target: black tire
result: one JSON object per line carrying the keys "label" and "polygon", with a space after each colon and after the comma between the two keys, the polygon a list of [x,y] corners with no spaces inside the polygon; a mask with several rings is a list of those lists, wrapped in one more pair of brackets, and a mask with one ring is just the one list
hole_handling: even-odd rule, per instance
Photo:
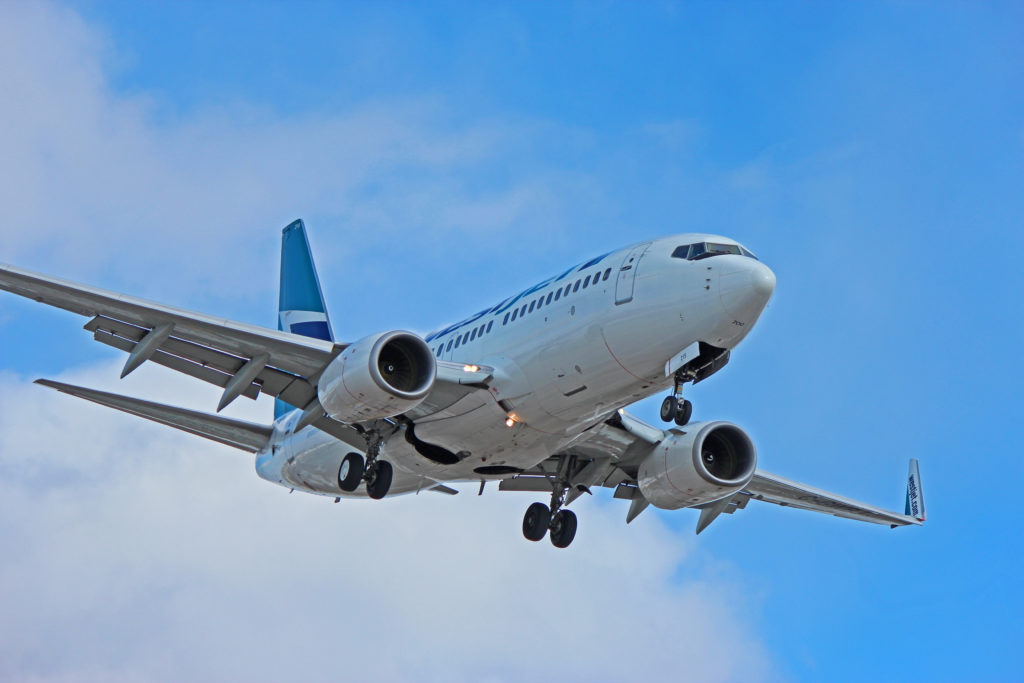
{"label": "black tire", "polygon": [[685,400],[680,404],[679,404],[677,412],[675,416],[675,423],[681,427],[689,423],[692,416],[693,406],[689,400]]}
{"label": "black tire", "polygon": [[566,548],[571,544],[575,536],[577,528],[577,519],[575,514],[569,510],[561,510],[552,518],[551,523],[550,538],[553,545],[559,548]]}
{"label": "black tire", "polygon": [[538,502],[530,505],[527,510],[524,516],[522,528],[524,537],[529,540],[534,541],[540,541],[547,532],[551,517],[550,510],[547,505]]}
{"label": "black tire", "polygon": [[378,460],[374,465],[367,483],[367,492],[370,498],[379,500],[386,496],[391,486],[393,475],[393,468],[389,462]]}
{"label": "black tire", "polygon": [[360,454],[352,452],[346,455],[339,468],[338,475],[338,485],[341,490],[347,492],[352,492],[357,489],[362,480],[364,469],[364,462],[363,458]]}
{"label": "black tire", "polygon": [[661,419],[666,422],[671,422],[676,417],[678,408],[678,400],[673,396],[667,396],[661,404],[660,415]]}

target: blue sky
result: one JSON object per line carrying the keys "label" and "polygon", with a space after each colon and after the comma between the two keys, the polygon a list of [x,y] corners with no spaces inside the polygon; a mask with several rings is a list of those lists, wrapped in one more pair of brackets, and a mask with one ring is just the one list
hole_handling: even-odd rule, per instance
{"label": "blue sky", "polygon": [[[722,233],[740,240],[773,268],[779,281],[774,300],[726,370],[690,392],[697,419],[729,418],[753,433],[763,469],[888,507],[902,508],[907,458],[920,458],[930,518],[924,529],[887,529],[753,504],[692,539],[695,512],[649,513],[623,530],[624,505],[600,496],[582,512],[577,567],[519,542],[519,509],[529,502],[400,502],[384,517],[360,505],[355,536],[445,547],[452,565],[442,565],[436,616],[422,627],[476,638],[447,616],[458,602],[469,615],[509,610],[483,619],[494,636],[468,665],[461,645],[435,644],[436,678],[533,679],[564,666],[569,678],[614,678],[596,662],[611,642],[629,642],[622,612],[640,613],[629,626],[678,651],[678,670],[663,660],[654,677],[874,680],[1019,680],[1022,676],[1020,506],[1014,494],[1024,472],[1020,457],[1024,189],[1024,11],[1011,3],[645,3],[327,4],[87,3],[0,7],[0,212],[0,260],[216,314],[274,326],[279,229],[297,216],[306,220],[337,333],[347,339],[394,327],[427,331],[468,315],[592,255],[653,236],[693,230]],[[187,606],[222,604],[226,627],[253,595],[219,574],[241,555],[174,533],[174,522],[153,512],[151,481],[168,476],[207,513],[181,527],[253,542],[244,560],[276,567],[280,547],[306,562],[339,562],[292,539],[265,538],[218,495],[237,496],[266,525],[300,522],[328,534],[340,511],[286,498],[253,477],[250,464],[204,454],[210,447],[70,404],[27,384],[38,375],[113,380],[118,356],[91,343],[75,317],[0,295],[0,376],[9,400],[0,425],[0,472],[7,501],[0,547],[21,547],[26,561],[0,555],[0,576],[42,593],[82,578],[69,570],[38,571],[31,558],[79,568],[98,596],[119,592],[124,567],[163,571],[155,585],[139,580],[111,605],[18,603],[4,629],[32,620],[15,644],[0,647],[0,671],[14,677],[162,679],[189,669],[146,670],[145,659],[84,647],[54,664],[44,646],[87,624],[145,654],[162,638],[171,652],[193,649]],[[580,658],[504,667],[507,640],[548,626],[551,610],[518,610],[493,591],[474,531],[495,536],[484,546],[532,579],[595,590],[566,600],[607,601],[567,636]],[[118,506],[140,517],[201,557],[178,565],[116,523]],[[293,632],[338,629],[260,592],[266,611],[245,612],[270,631],[282,617]],[[212,639],[207,677],[243,675],[259,647]],[[733,668],[692,667],[710,630],[752,654]],[[206,396],[149,370],[130,389],[162,401]],[[98,547],[131,549],[104,564],[79,545],[61,543],[82,519]],[[92,438],[42,448],[24,428],[36,419],[57,434],[80,428]],[[103,426],[135,442],[122,459],[100,448]],[[399,600],[380,625],[421,637]],[[391,680],[427,677],[411,661],[378,675]],[[598,587],[626,584],[633,575],[651,588],[601,597]],[[421,553],[379,550],[397,563],[423,561]],[[411,514],[426,529],[413,540],[401,535]],[[388,576],[431,592],[398,566]],[[158,466],[142,455],[155,449],[174,450]],[[633,409],[655,423],[657,399]],[[354,621],[372,618],[357,596]]]}

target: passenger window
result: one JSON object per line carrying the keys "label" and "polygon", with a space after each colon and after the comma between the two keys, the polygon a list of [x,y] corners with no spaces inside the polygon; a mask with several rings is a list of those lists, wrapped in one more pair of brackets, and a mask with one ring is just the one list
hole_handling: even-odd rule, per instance
{"label": "passenger window", "polygon": [[494,321],[492,319],[487,325],[486,329],[486,333],[490,333],[493,326]]}
{"label": "passenger window", "polygon": [[578,279],[575,283],[572,290],[574,293],[578,291],[580,287],[581,281]]}
{"label": "passenger window", "polygon": [[555,291],[554,300],[557,301],[561,298],[562,291],[560,287],[559,289]]}
{"label": "passenger window", "polygon": [[447,342],[446,352],[449,351],[451,351],[453,343],[452,339],[451,341],[450,339],[448,343]]}
{"label": "passenger window", "polygon": [[511,321],[515,321],[517,317],[519,312],[517,308],[516,311],[515,309],[512,313]]}
{"label": "passenger window", "polygon": [[461,336],[455,339],[455,343],[454,348],[457,349],[460,345],[461,340]]}
{"label": "passenger window", "polygon": [[609,268],[605,270],[602,280],[606,282],[609,278],[611,273],[611,268]]}
{"label": "passenger window", "polygon": [[582,287],[584,289],[586,289],[589,285],[591,277],[589,274],[584,280]]}
{"label": "passenger window", "polygon": [[532,313],[534,309],[535,305],[536,302],[531,302],[529,306],[528,313]]}
{"label": "passenger window", "polygon": [[475,339],[477,334],[477,330],[475,327],[472,331],[472,334],[469,341],[471,341]]}
{"label": "passenger window", "polygon": [[507,325],[509,321],[510,314],[508,313],[506,313],[504,317],[503,324],[503,325]]}
{"label": "passenger window", "polygon": [[539,309],[544,303],[544,298],[542,295],[537,301],[537,309]]}
{"label": "passenger window", "polygon": [[443,343],[436,349],[436,353],[437,357],[441,357],[444,347]]}
{"label": "passenger window", "polygon": [[684,245],[678,247],[673,251],[672,256],[674,258],[687,259],[688,255],[691,245]]}
{"label": "passenger window", "polygon": [[549,293],[546,298],[546,305],[550,305],[551,301],[552,301],[553,293]]}
{"label": "passenger window", "polygon": [[528,307],[524,304],[521,308],[519,313],[520,317],[521,317],[525,316],[527,308]]}
{"label": "passenger window", "polygon": [[564,289],[563,294],[564,296],[568,296],[570,292],[572,287],[572,283],[569,283]]}

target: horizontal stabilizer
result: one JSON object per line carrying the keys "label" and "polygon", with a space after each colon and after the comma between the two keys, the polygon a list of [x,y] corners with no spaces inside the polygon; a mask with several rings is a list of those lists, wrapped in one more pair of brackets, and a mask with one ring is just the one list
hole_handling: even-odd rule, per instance
{"label": "horizontal stabilizer", "polygon": [[272,434],[271,427],[180,408],[120,395],[47,380],[39,379],[36,383],[53,389],[137,416],[141,417],[242,450],[257,452],[265,448]]}

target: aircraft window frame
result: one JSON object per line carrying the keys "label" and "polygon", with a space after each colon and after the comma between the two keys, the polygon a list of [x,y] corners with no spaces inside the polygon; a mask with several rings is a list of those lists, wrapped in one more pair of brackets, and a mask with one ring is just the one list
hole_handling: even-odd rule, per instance
{"label": "aircraft window frame", "polygon": [[452,350],[453,340],[449,340],[447,344],[447,346],[445,350],[446,352],[450,352]]}
{"label": "aircraft window frame", "polygon": [[475,327],[472,331],[471,336],[469,341],[473,341],[476,337],[477,333],[477,329]]}
{"label": "aircraft window frame", "polygon": [[577,279],[574,284],[572,291],[573,293],[578,292],[580,288],[581,280]]}
{"label": "aircraft window frame", "polygon": [[495,320],[491,320],[487,325],[485,333],[490,333],[492,329]]}
{"label": "aircraft window frame", "polygon": [[526,315],[527,305],[525,304],[521,307],[520,312],[520,316],[518,317],[522,318]]}
{"label": "aircraft window frame", "polygon": [[582,288],[585,289],[589,286],[590,282],[591,276],[588,274],[584,280],[583,283]]}
{"label": "aircraft window frame", "polygon": [[603,276],[602,281],[607,281],[609,278],[611,274],[612,270],[611,268],[607,268],[604,272]]}
{"label": "aircraft window frame", "polygon": [[572,286],[572,283],[570,283],[566,285],[564,289],[563,296],[567,296],[566,297],[570,294]]}
{"label": "aircraft window frame", "polygon": [[552,298],[554,294],[554,292],[549,292],[546,298],[546,302],[545,305],[550,305],[552,301]]}
{"label": "aircraft window frame", "polygon": [[461,339],[461,335],[458,337],[456,337],[455,342],[454,348],[457,349],[459,348]]}
{"label": "aircraft window frame", "polygon": [[555,292],[554,301],[558,301],[561,298],[562,290],[560,286]]}
{"label": "aircraft window frame", "polygon": [[671,254],[672,258],[679,258],[684,260],[688,260],[688,256],[691,248],[694,244],[688,244],[686,245],[681,245],[676,247]]}
{"label": "aircraft window frame", "polygon": [[534,311],[535,305],[536,302],[532,301],[531,301],[529,305],[529,307],[527,313],[531,313]]}
{"label": "aircraft window frame", "polygon": [[436,350],[436,355],[439,359],[440,358],[444,350],[444,344],[441,344]]}
{"label": "aircraft window frame", "polygon": [[544,304],[544,299],[543,295],[538,298],[537,303],[537,309],[539,310]]}
{"label": "aircraft window frame", "polygon": [[517,318],[519,309],[513,309],[512,314],[511,321],[514,322]]}
{"label": "aircraft window frame", "polygon": [[511,314],[510,313],[506,313],[502,324],[507,326]]}

